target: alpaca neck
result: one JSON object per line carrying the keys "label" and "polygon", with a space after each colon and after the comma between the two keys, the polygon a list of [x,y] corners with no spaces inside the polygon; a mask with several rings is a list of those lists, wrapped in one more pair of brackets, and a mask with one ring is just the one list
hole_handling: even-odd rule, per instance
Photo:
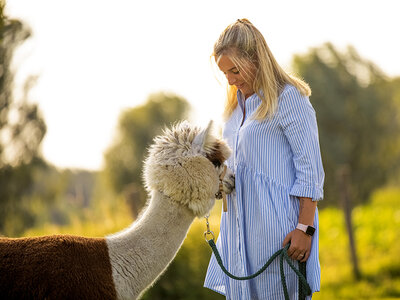
{"label": "alpaca neck", "polygon": [[125,289],[133,290],[135,293],[139,293],[154,281],[165,269],[175,256],[187,234],[189,228],[194,219],[193,213],[186,207],[180,205],[158,192],[153,192],[152,198],[149,205],[141,218],[136,222],[122,232],[107,238],[111,262],[113,269],[113,275],[117,290],[119,285],[125,286]]}

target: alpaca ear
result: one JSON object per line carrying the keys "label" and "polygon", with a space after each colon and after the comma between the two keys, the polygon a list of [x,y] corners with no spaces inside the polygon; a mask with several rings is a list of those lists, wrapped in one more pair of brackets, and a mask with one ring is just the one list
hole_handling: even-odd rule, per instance
{"label": "alpaca ear", "polygon": [[210,148],[212,148],[214,141],[215,143],[215,138],[212,136],[213,122],[211,119],[210,122],[208,124],[207,128],[202,131],[194,138],[193,143],[194,144],[201,146],[201,149],[207,152]]}

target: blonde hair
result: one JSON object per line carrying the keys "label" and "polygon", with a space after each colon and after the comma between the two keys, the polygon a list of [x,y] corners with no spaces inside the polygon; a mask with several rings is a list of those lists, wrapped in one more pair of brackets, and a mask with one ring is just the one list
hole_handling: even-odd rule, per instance
{"label": "blonde hair", "polygon": [[[307,96],[311,96],[311,90],[307,83],[300,79],[287,73],[279,66],[260,31],[247,19],[238,19],[237,21],[229,25],[222,33],[215,44],[212,56],[217,62],[223,54],[229,57],[242,74],[246,82],[250,83],[253,78],[253,89],[261,100],[261,104],[258,108],[255,114],[255,119],[260,120],[273,115],[277,108],[278,102],[278,97],[287,83],[291,84],[297,88],[302,95]],[[237,89],[234,85],[228,86],[227,95],[227,100],[224,111],[224,116],[227,120],[237,106]],[[255,74],[248,74],[249,66],[256,70]]]}

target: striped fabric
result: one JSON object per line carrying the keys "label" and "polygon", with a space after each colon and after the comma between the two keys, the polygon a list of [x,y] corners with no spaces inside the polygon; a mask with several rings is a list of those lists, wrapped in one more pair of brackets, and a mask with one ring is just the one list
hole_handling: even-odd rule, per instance
{"label": "striped fabric", "polygon": [[[283,238],[297,226],[299,211],[299,196],[311,198],[315,201],[323,199],[323,189],[324,173],[321,158],[315,112],[307,97],[302,96],[294,86],[287,85],[281,93],[277,111],[272,118],[261,121],[254,120],[252,116],[261,102],[256,93],[245,101],[238,92],[239,104],[225,125],[223,134],[233,151],[227,163],[236,176],[236,188],[234,193],[228,196],[228,211],[222,214],[217,247],[221,254],[224,264],[231,273],[238,276],[244,276],[252,274],[262,267],[272,254],[282,247]],[[256,278],[244,282],[231,279],[223,273],[212,255],[205,280],[204,286],[224,295],[229,299],[285,299],[281,283],[278,260],[271,264],[267,270]],[[313,292],[320,290],[320,267],[318,255],[318,211],[316,211],[314,222],[316,229],[312,242],[312,249],[307,264],[307,280]],[[295,274],[286,263],[285,270],[290,299],[297,299],[298,282]],[[241,127],[244,110],[245,119]]]}

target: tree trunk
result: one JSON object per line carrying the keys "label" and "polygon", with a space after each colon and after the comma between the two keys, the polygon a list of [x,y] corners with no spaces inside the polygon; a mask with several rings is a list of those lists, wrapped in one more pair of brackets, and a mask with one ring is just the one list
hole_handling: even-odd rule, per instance
{"label": "tree trunk", "polygon": [[338,168],[337,174],[337,178],[338,186],[340,193],[341,203],[343,208],[346,226],[347,231],[349,240],[349,247],[352,265],[353,267],[353,274],[356,280],[359,280],[361,277],[361,273],[358,264],[358,260],[357,255],[354,235],[351,216],[352,208],[349,189],[350,185],[350,169],[348,165],[344,165]]}

